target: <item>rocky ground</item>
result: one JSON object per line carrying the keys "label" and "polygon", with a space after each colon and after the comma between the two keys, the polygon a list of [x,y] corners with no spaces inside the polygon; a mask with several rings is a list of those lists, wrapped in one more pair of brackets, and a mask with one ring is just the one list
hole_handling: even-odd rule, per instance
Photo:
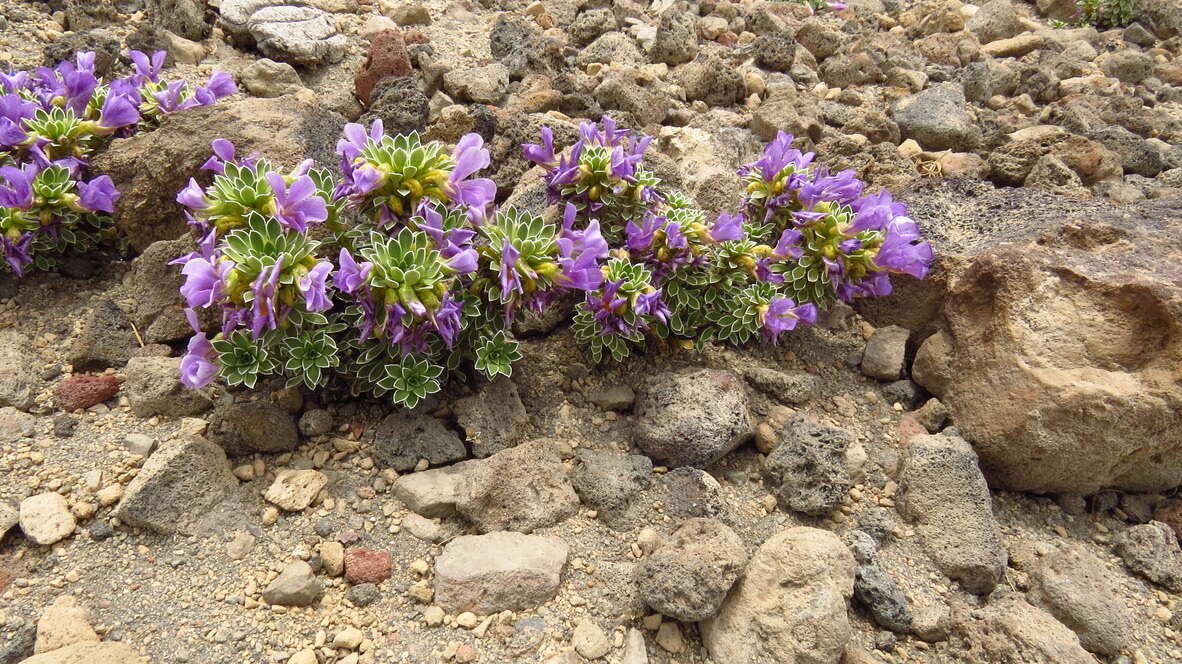
{"label": "rocky ground", "polygon": [[[257,662],[835,663],[908,662],[1182,662],[1182,504],[1176,491],[1182,474],[1182,197],[1182,8],[1175,1],[1141,0],[1139,22],[1120,30],[1048,27],[1075,10],[1066,0],[983,4],[855,0],[847,10],[812,16],[804,6],[780,2],[511,1],[152,0],[0,2],[0,61],[21,69],[55,61],[80,48],[100,51],[99,68],[125,70],[124,48],[168,49],[171,76],[202,77],[219,68],[235,74],[244,92],[215,106],[169,116],[160,130],[117,141],[95,162],[125,192],[115,219],[129,241],[128,251],[73,259],[58,273],[0,285],[0,663]],[[190,245],[174,197],[220,135],[290,165],[309,154],[328,164],[342,123],[362,118],[447,141],[476,130],[489,142],[501,198],[539,206],[538,183],[517,150],[545,123],[569,137],[579,119],[606,115],[657,136],[648,159],[661,176],[711,210],[734,209],[739,193],[734,169],[783,128],[835,168],[851,168],[906,200],[936,247],[939,262],[927,282],[902,282],[894,297],[836,309],[776,347],[686,354],[658,348],[621,366],[590,366],[563,325],[536,324],[511,382],[454,381],[442,397],[411,413],[337,392],[306,394],[269,384],[254,392],[184,391],[175,377],[186,334],[171,260]]]}

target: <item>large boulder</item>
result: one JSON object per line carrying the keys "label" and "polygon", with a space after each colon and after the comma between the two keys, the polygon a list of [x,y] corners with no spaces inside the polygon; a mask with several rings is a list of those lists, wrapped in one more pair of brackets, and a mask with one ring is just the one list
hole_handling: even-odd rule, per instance
{"label": "large boulder", "polygon": [[741,578],[724,603],[718,615],[700,624],[703,642],[716,664],[796,664],[802,662],[821,664],[838,664],[852,633],[848,613],[848,601],[853,593],[856,565],[853,556],[836,535],[816,528],[796,527],[774,534],[755,553]]}
{"label": "large boulder", "polygon": [[295,65],[315,66],[328,62],[338,62],[344,57],[347,43],[346,37],[338,32],[335,19],[329,12],[299,0],[223,0],[220,6],[220,24],[234,44],[245,47],[254,46],[266,56]]}
{"label": "large boulder", "polygon": [[211,141],[216,138],[225,138],[233,142],[241,156],[257,151],[277,165],[292,167],[310,156],[325,165],[335,163],[334,146],[344,119],[298,95],[270,99],[252,98],[219,103],[165,116],[159,128],[124,139],[117,139],[93,161],[94,171],[110,176],[122,194],[114,216],[117,225],[134,249],[141,252],[154,241],[175,239],[186,232],[187,225],[175,197],[192,176],[206,182],[209,174],[198,169],[211,155]]}
{"label": "large boulder", "polygon": [[912,370],[913,378],[946,404],[960,433],[974,445],[991,486],[1004,489],[1087,494],[1104,487],[1144,491],[1171,489],[1182,475],[1182,428],[1173,425],[1182,406],[1182,253],[1182,206],[1178,198],[1148,200],[1126,208],[1025,189],[994,190],[989,185],[948,181],[922,185],[902,196],[934,245],[937,263],[927,282],[899,278],[895,295],[859,305],[859,310],[877,325],[896,323],[929,337],[920,345]]}

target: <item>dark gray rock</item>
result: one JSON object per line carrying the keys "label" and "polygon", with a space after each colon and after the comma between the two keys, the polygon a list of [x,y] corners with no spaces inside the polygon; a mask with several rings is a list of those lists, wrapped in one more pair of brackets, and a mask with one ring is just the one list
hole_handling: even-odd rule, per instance
{"label": "dark gray rock", "polygon": [[871,614],[877,624],[894,632],[905,633],[910,629],[913,620],[907,599],[898,585],[877,563],[861,564],[858,569],[854,587],[854,595],[858,600]]}
{"label": "dark gray rock", "polygon": [[300,418],[298,424],[298,428],[301,434],[305,436],[311,436],[324,435],[331,432],[334,424],[334,419],[332,415],[329,411],[322,409],[315,409],[305,412]]}
{"label": "dark gray rock", "polygon": [[230,455],[243,455],[257,452],[270,453],[287,451],[295,448],[299,440],[297,425],[292,415],[270,401],[237,402],[219,406],[211,415],[207,434],[210,440],[218,444]]}
{"label": "dark gray rock", "polygon": [[[665,119],[671,104],[667,94],[655,89],[639,84],[636,71],[622,70],[610,70],[594,91],[594,100],[605,109],[624,111],[632,114],[641,126],[660,122]],[[608,33],[603,39],[615,33]]]}
{"label": "dark gray rock", "polygon": [[861,370],[864,375],[884,381],[894,381],[904,374],[907,342],[911,333],[907,329],[897,326],[889,326],[875,330],[869,339],[862,356]]}
{"label": "dark gray rock", "polygon": [[715,55],[700,57],[678,69],[674,76],[675,80],[685,89],[687,99],[704,101],[708,106],[726,107],[736,104],[745,97],[745,86],[742,74],[730,63]]}
{"label": "dark gray rock", "polygon": [[892,119],[897,123],[904,138],[913,138],[928,150],[954,149],[963,151],[976,145],[978,137],[973,121],[965,109],[966,101],[962,85],[949,82],[939,84],[897,102],[892,108]]}
{"label": "dark gray rock", "polygon": [[794,33],[786,30],[771,34],[765,34],[757,38],[753,49],[757,62],[760,66],[774,71],[789,72],[795,61],[795,53],[797,46]]}
{"label": "dark gray rock", "polygon": [[36,640],[37,628],[35,623],[22,621],[8,632],[0,632],[0,664],[16,664],[34,656],[34,648]]}
{"label": "dark gray rock", "polygon": [[843,430],[821,424],[805,414],[797,414],[778,433],[779,443],[764,461],[763,472],[767,482],[782,507],[813,516],[825,516],[841,504],[852,485],[845,459],[846,450],[850,443],[850,435]]}
{"label": "dark gray rock", "polygon": [[614,12],[610,8],[602,7],[584,11],[579,14],[568,30],[575,43],[580,46],[588,44],[604,33],[615,30],[618,26]]}
{"label": "dark gray rock", "polygon": [[1120,126],[1112,125],[1093,132],[1090,137],[1120,155],[1122,166],[1125,172],[1151,177],[1156,176],[1169,165],[1168,145],[1166,149]]}
{"label": "dark gray rock", "polygon": [[983,104],[996,95],[1009,96],[1014,92],[1020,81],[1019,72],[1000,61],[995,59],[987,59],[968,64],[964,69],[962,75],[965,96],[967,100]]}
{"label": "dark gray rock", "polygon": [[371,95],[371,102],[367,112],[359,121],[367,127],[376,119],[381,119],[388,133],[408,133],[412,131],[423,131],[427,126],[430,110],[430,101],[420,89],[416,77],[387,77],[378,83]]}
{"label": "dark gray rock", "polygon": [[742,383],[733,373],[709,368],[684,372],[661,374],[644,385],[637,398],[634,440],[649,456],[666,461],[670,466],[688,466],[705,467],[715,462],[751,437],[753,429],[748,412],[748,400]]}
{"label": "dark gray rock", "polygon": [[128,318],[121,308],[112,299],[104,298],[96,302],[94,308],[83,317],[78,335],[73,342],[68,359],[76,371],[95,371],[113,367],[118,368],[126,364],[138,346]]}
{"label": "dark gray rock", "polygon": [[1159,521],[1152,521],[1147,524],[1133,526],[1120,533],[1115,540],[1115,549],[1129,570],[1175,593],[1182,592],[1182,550],[1179,545],[1177,534],[1166,524]]}
{"label": "dark gray rock", "polygon": [[126,365],[126,378],[120,390],[128,399],[132,414],[145,418],[157,415],[180,417],[197,415],[211,408],[212,402],[206,390],[193,390],[180,383],[180,358],[154,357],[132,357]]}
{"label": "dark gray rock", "polygon": [[627,506],[638,493],[649,488],[652,483],[652,460],[642,455],[630,455],[581,448],[576,451],[575,464],[571,477],[573,487],[584,504],[603,513],[613,512]]}
{"label": "dark gray rock", "polygon": [[922,401],[925,394],[920,386],[910,379],[903,379],[888,383],[882,387],[883,396],[888,404],[900,404],[907,410],[914,410]]}
{"label": "dark gray rock", "polygon": [[431,466],[439,466],[467,458],[467,449],[457,435],[444,427],[440,421],[432,416],[414,411],[403,410],[385,417],[375,430],[371,451],[372,456],[381,466],[405,472],[413,469],[421,459],[427,459]]}
{"label": "dark gray rock", "polygon": [[650,55],[654,63],[664,63],[671,67],[690,61],[698,54],[698,39],[695,28],[695,18],[692,13],[676,8],[670,8],[662,14],[657,29],[654,43]]}
{"label": "dark gray rock", "polygon": [[91,539],[95,541],[102,541],[114,536],[115,532],[113,527],[106,521],[101,519],[96,519],[89,524],[88,531]]}
{"label": "dark gray rock", "polygon": [[190,40],[198,41],[202,40],[209,34],[211,27],[206,20],[207,4],[206,0],[146,0],[146,16],[150,23]]}
{"label": "dark gray rock", "polygon": [[635,577],[643,600],[650,607],[662,614],[686,622],[694,622],[706,619],[717,612],[730,589],[741,573],[747,561],[747,553],[742,541],[729,527],[717,520],[698,518],[685,521],[666,537],[659,547],[636,567]]}
{"label": "dark gray rock", "polygon": [[487,385],[476,394],[456,401],[453,409],[457,420],[471,446],[473,455],[482,458],[512,447],[521,442],[522,430],[529,419],[514,383],[509,378],[501,377]]}
{"label": "dark gray rock", "polygon": [[727,519],[727,511],[722,495],[722,486],[711,474],[699,469],[690,467],[680,467],[662,475],[653,493],[654,497],[662,503],[665,513],[675,519],[683,519],[703,517]]}
{"label": "dark gray rock", "polygon": [[43,50],[43,65],[53,67],[65,60],[73,61],[78,51],[89,51],[95,53],[94,70],[96,76],[102,78],[108,76],[119,61],[121,50],[119,39],[109,30],[102,28],[96,28],[87,30],[68,32],[50,42]]}
{"label": "dark gray rock", "polygon": [[238,482],[231,472],[225,453],[221,448],[203,438],[195,436],[167,442],[146,461],[138,474],[127,487],[113,514],[127,525],[149,529],[162,534],[192,532],[204,514],[223,500],[238,486]]}
{"label": "dark gray rock", "polygon": [[346,599],[355,606],[359,608],[363,608],[371,605],[381,598],[381,594],[376,585],[372,583],[362,583],[350,587],[346,593]]}
{"label": "dark gray rock", "polygon": [[1025,30],[1023,23],[1009,0],[991,0],[980,7],[978,11],[966,21],[965,28],[977,36],[981,43],[985,44],[1002,39],[1016,36]]}

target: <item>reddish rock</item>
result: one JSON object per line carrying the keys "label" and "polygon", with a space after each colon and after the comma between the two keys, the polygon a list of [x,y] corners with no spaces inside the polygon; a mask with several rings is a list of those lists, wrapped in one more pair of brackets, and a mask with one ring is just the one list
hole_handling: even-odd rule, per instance
{"label": "reddish rock", "polygon": [[344,562],[346,579],[352,584],[369,583],[381,583],[391,576],[392,559],[390,554],[386,551],[362,548],[351,548],[346,550]]}
{"label": "reddish rock", "polygon": [[403,36],[406,44],[424,44],[430,41],[427,35],[425,35],[420,29],[408,29],[403,31]]}
{"label": "reddish rock", "polygon": [[119,383],[116,377],[108,374],[99,376],[75,375],[64,380],[58,384],[57,393],[58,404],[61,409],[68,412],[80,409],[85,409],[114,397],[119,392]]}
{"label": "reddish rock", "polygon": [[393,30],[386,30],[379,33],[372,39],[368,56],[363,66],[355,78],[355,96],[365,105],[369,104],[372,91],[382,79],[391,76],[408,76],[413,69],[406,46],[406,40],[401,32]]}
{"label": "reddish rock", "polygon": [[9,585],[17,578],[15,572],[5,568],[0,567],[0,593],[3,593]]}
{"label": "reddish rock", "polygon": [[738,36],[732,31],[728,30],[720,34],[716,39],[716,41],[724,46],[732,47],[738,43]]}

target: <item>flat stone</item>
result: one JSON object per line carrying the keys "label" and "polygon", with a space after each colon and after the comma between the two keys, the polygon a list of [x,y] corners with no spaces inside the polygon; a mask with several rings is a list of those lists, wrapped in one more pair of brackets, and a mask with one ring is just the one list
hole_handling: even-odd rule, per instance
{"label": "flat stone", "polygon": [[449,613],[456,614],[465,611],[485,615],[507,610],[523,610],[537,607],[553,598],[557,592],[569,552],[568,544],[554,538],[510,532],[496,532],[477,536],[461,536],[447,544],[435,564],[435,601]]}
{"label": "flat stone", "polygon": [[281,470],[276,474],[276,478],[263,497],[268,501],[287,511],[297,512],[306,509],[315,499],[318,494],[328,483],[328,478],[321,472],[310,469],[304,470]]}
{"label": "flat stone", "polygon": [[127,485],[123,497],[115,508],[114,515],[127,525],[145,528],[161,533],[190,532],[205,513],[228,496],[238,485],[238,481],[231,472],[224,450],[198,435],[166,442],[145,462],[138,475]]}
{"label": "flat stone", "polygon": [[474,461],[470,461],[400,476],[395,481],[392,486],[392,493],[410,510],[422,516],[430,518],[444,518],[455,514],[463,480],[467,471],[473,467]]}
{"label": "flat stone", "polygon": [[70,536],[76,528],[76,522],[64,497],[57,493],[47,492],[24,499],[19,505],[19,521],[22,531],[37,544],[44,546],[52,545]]}
{"label": "flat stone", "polygon": [[440,421],[432,416],[412,411],[403,410],[386,417],[376,428],[370,454],[383,466],[404,472],[414,469],[421,459],[426,459],[433,467],[465,459],[468,454],[467,448],[457,435],[444,427]]}
{"label": "flat stone", "polygon": [[85,642],[75,644],[45,653],[39,654],[24,660],[21,664],[127,664],[141,661],[141,655],[125,643],[118,642],[104,642],[98,643]]}

